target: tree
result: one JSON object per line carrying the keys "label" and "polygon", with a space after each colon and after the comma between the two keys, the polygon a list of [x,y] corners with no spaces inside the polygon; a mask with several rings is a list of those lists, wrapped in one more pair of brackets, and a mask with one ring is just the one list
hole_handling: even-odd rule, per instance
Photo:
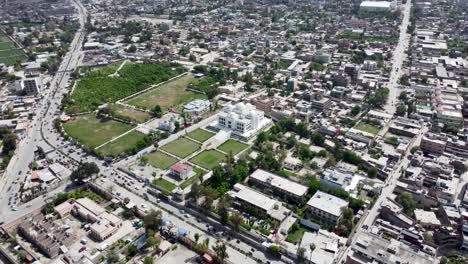
{"label": "tree", "polygon": [[137,48],[136,46],[132,44],[131,46],[130,44],[130,48],[129,46],[126,51],[130,53],[132,53],[136,52]]}
{"label": "tree", "polygon": [[378,172],[378,170],[374,167],[369,167],[367,171],[367,174],[369,178],[375,178],[377,176]]}
{"label": "tree", "polygon": [[279,256],[280,254],[280,247],[277,245],[271,245],[270,247],[269,245],[268,252],[271,253],[272,255]]}
{"label": "tree", "polygon": [[396,114],[399,116],[404,116],[406,114],[407,110],[406,106],[404,105],[398,105],[396,109]]}
{"label": "tree", "polygon": [[158,105],[156,105],[152,110],[153,117],[154,116],[158,118],[161,118],[163,113],[161,107]]}
{"label": "tree", "polygon": [[306,254],[306,249],[302,247],[299,247],[297,253],[297,262],[298,264],[302,264],[306,263],[305,252]]}
{"label": "tree", "polygon": [[128,204],[130,201],[131,200],[127,197],[125,197],[123,201],[124,201],[124,204]]}
{"label": "tree", "polygon": [[144,259],[143,264],[152,264],[154,263],[153,259],[154,258],[150,256],[146,256]]}
{"label": "tree", "polygon": [[227,259],[229,256],[227,252],[227,248],[225,243],[219,243],[214,246],[213,245],[213,249],[216,254],[216,255],[215,259],[216,263],[224,263],[225,259]]}
{"label": "tree", "polygon": [[408,192],[404,192],[398,196],[397,197],[396,201],[402,206],[405,213],[411,216],[412,216],[416,207],[416,202],[415,202],[412,194]]}
{"label": "tree", "polygon": [[143,219],[144,225],[147,232],[150,230],[157,231],[162,223],[162,212],[160,211],[155,211],[153,208]]}
{"label": "tree", "polygon": [[188,197],[196,201],[200,198],[202,189],[202,187],[196,182],[192,184],[190,193],[189,193]]}
{"label": "tree", "polygon": [[107,254],[106,256],[108,264],[109,263],[117,263],[119,260],[119,256],[115,249],[110,249]]}
{"label": "tree", "polygon": [[149,159],[147,156],[144,156],[140,157],[140,162],[145,165],[146,164],[148,163]]}
{"label": "tree", "polygon": [[128,245],[127,250],[127,255],[131,257],[135,256],[137,254],[138,250],[137,246],[133,244],[129,244],[131,245]]}
{"label": "tree", "polygon": [[195,241],[197,244],[200,238],[200,234],[199,233],[195,233],[194,236]]}
{"label": "tree", "polygon": [[150,247],[152,249],[155,247],[159,247],[160,243],[161,243],[161,239],[159,237],[157,238],[154,237],[154,235],[150,235],[152,236],[149,236],[146,242],[148,247]]}
{"label": "tree", "polygon": [[310,257],[311,258],[312,258],[312,254],[313,252],[316,248],[316,247],[315,243],[311,243],[309,246],[310,252],[311,250]]}
{"label": "tree", "polygon": [[100,170],[96,164],[97,163],[91,162],[85,162],[87,163],[82,163],[74,170],[70,176],[71,180],[75,181],[82,182],[87,179],[93,175],[98,174]]}
{"label": "tree", "polygon": [[230,219],[235,231],[238,232],[240,228],[240,226],[243,222],[244,220],[242,214],[238,212],[237,212],[233,214]]}
{"label": "tree", "polygon": [[11,133],[7,133],[7,134],[3,136],[3,148],[2,152],[7,155],[10,151],[14,151],[16,148],[16,144],[17,138],[15,134]]}
{"label": "tree", "polygon": [[358,105],[355,105],[351,110],[351,115],[354,116],[358,115],[360,113],[361,109],[362,108]]}

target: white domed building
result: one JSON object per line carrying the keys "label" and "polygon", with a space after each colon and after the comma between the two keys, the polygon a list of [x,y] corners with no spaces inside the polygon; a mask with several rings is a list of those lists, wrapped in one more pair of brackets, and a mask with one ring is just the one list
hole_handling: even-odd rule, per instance
{"label": "white domed building", "polygon": [[244,103],[240,102],[235,105],[229,105],[225,106],[222,112],[218,114],[218,118],[214,127],[220,130],[224,130],[230,132],[232,136],[242,139],[248,139],[254,136],[262,129],[271,123],[271,119],[265,118],[264,112],[258,110],[252,105],[248,103]]}

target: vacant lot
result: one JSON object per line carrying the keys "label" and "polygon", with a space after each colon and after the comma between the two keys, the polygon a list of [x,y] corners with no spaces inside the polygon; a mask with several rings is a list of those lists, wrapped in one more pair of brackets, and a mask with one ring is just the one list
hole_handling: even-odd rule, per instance
{"label": "vacant lot", "polygon": [[248,145],[231,139],[229,139],[220,146],[219,145],[218,149],[226,153],[228,153],[232,151],[232,154],[235,155],[247,148],[248,148]]}
{"label": "vacant lot", "polygon": [[362,122],[355,127],[355,129],[356,129],[373,134],[378,134],[378,133],[380,130],[381,129],[377,126],[370,124]]}
{"label": "vacant lot", "polygon": [[70,136],[74,138],[82,144],[89,147],[96,147],[114,138],[131,129],[130,125],[125,124],[111,120],[104,121],[100,119],[97,119],[95,115],[90,114],[76,117],[64,125],[64,129]]}
{"label": "vacant lot", "polygon": [[151,119],[151,117],[150,113],[133,109],[133,108],[126,107],[118,104],[114,104],[110,106],[114,113],[113,115],[117,118],[120,118],[126,120],[132,121],[138,123],[143,123]]}
{"label": "vacant lot", "polygon": [[131,131],[131,132],[113,141],[108,143],[97,150],[100,155],[104,156],[108,156],[117,157],[122,154],[131,153],[138,151],[138,143],[144,141],[145,135],[142,133],[135,131]]}
{"label": "vacant lot", "polygon": [[168,155],[161,152],[154,152],[147,155],[148,159],[148,163],[152,166],[159,169],[166,170],[171,166],[177,162],[178,160]]}
{"label": "vacant lot", "polygon": [[186,89],[189,84],[194,78],[191,74],[187,74],[176,79],[164,84],[157,87],[149,91],[127,101],[128,104],[144,109],[151,109],[158,105],[165,111],[169,109],[186,103],[195,99],[202,99],[207,97],[203,94],[195,93],[191,91],[187,91]]}
{"label": "vacant lot", "polygon": [[[92,73],[79,80],[71,96],[72,102],[68,105],[67,112],[74,113],[95,110],[99,106],[105,103],[111,103],[135,93],[144,89],[151,85],[163,82],[181,73],[182,69],[179,67],[174,67],[168,64],[131,64],[127,63],[119,72],[119,76],[115,77],[102,76],[102,73]],[[107,73],[112,71],[115,66],[108,66],[112,69],[100,69],[101,72]]]}
{"label": "vacant lot", "polygon": [[184,158],[188,156],[196,151],[200,148],[200,144],[196,143],[193,141],[182,137],[178,139],[169,143],[169,144],[162,146],[161,149],[168,152],[181,158]]}
{"label": "vacant lot", "polygon": [[191,162],[206,169],[211,170],[214,168],[226,159],[225,155],[215,150],[207,150],[202,152],[193,158],[192,157]]}
{"label": "vacant lot", "polygon": [[191,138],[200,142],[204,142],[213,136],[214,136],[214,133],[199,128],[187,134],[187,136]]}
{"label": "vacant lot", "polygon": [[19,61],[20,62],[24,62],[27,58],[26,54],[19,48],[6,36],[1,32],[0,33],[0,63],[3,63],[7,65],[12,65]]}

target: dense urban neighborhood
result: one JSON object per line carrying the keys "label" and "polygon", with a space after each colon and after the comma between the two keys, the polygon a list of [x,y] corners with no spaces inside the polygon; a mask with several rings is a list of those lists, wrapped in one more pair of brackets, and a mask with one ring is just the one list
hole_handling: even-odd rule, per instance
{"label": "dense urban neighborhood", "polygon": [[168,264],[192,263],[245,264],[265,263],[333,264],[468,264],[468,1],[464,0],[230,0],[153,0],[149,1],[103,0],[3,0],[0,5],[0,263],[67,264],[155,263]]}

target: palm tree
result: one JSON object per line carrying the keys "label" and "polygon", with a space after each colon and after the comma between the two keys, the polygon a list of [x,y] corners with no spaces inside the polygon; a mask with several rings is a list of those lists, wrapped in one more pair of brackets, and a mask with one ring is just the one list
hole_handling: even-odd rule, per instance
{"label": "palm tree", "polygon": [[225,259],[227,259],[229,256],[226,249],[227,249],[226,244],[224,243],[218,243],[217,245],[213,246],[213,250],[215,251],[216,255],[216,262],[219,263],[224,263]]}
{"label": "palm tree", "polygon": [[309,261],[312,262],[311,260],[313,251],[314,251],[316,247],[315,243],[311,243],[309,246],[309,247],[311,251],[309,258]]}

